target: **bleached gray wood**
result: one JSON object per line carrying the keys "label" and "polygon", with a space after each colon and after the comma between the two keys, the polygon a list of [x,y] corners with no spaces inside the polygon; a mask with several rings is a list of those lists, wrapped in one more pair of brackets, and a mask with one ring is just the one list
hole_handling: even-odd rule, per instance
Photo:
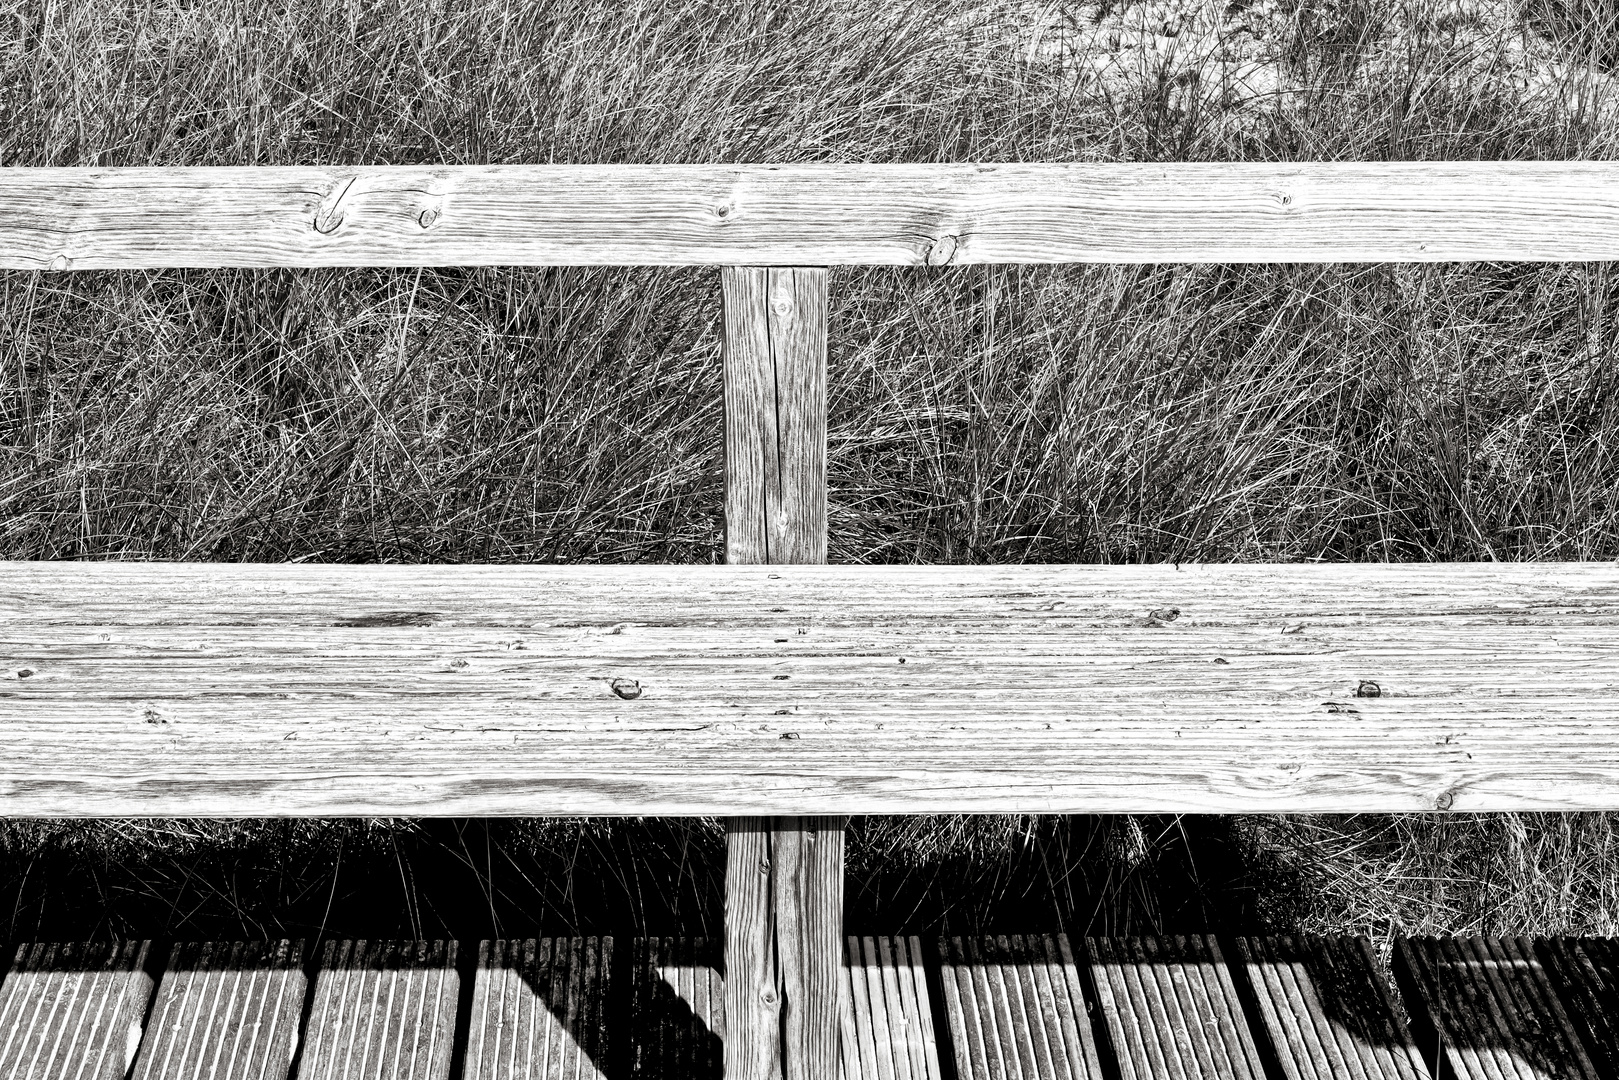
{"label": "bleached gray wood", "polygon": [[941,978],[958,1080],[1003,1080],[1010,1077],[1031,1080],[1101,1080],[1103,1074],[1094,1033],[1066,934],[940,940]]}
{"label": "bleached gray wood", "polygon": [[1430,1073],[1374,962],[1367,939],[1298,937],[1236,937],[1237,961],[1256,1000],[1258,1027],[1265,1032],[1286,1080],[1428,1080]]}
{"label": "bleached gray wood", "polygon": [[508,265],[786,265],[1101,262],[1286,262],[1619,259],[1619,167],[1611,162],[1541,162],[641,165],[102,168],[0,168],[0,268],[49,269],[193,267]]}
{"label": "bleached gray wood", "polygon": [[284,1080],[299,1045],[299,1026],[307,981],[301,966],[302,941],[178,944],[173,945],[134,1065],[133,1080],[170,1080],[177,1077],[210,1077],[220,1080]]}
{"label": "bleached gray wood", "polygon": [[[838,1068],[841,978],[844,817],[732,817],[727,820],[726,939],[728,1037],[723,1048],[727,1080],[823,1080]],[[727,267],[722,272],[724,331],[726,558],[728,564],[820,564],[826,559],[826,269]]]}
{"label": "bleached gray wood", "polygon": [[0,990],[0,1076],[8,1080],[49,1080],[68,1076],[80,1080],[123,1080],[138,1048],[154,981],[146,970],[149,943],[141,941],[58,944],[34,943],[19,945]]}
{"label": "bleached gray wood", "polygon": [[839,1080],[939,1080],[941,1072],[920,942],[916,937],[850,937],[846,938],[846,954]]}
{"label": "bleached gray wood", "polygon": [[607,1031],[606,1004],[611,995],[613,939],[589,937],[482,941],[479,950],[468,1021],[468,1043],[461,1075],[468,1080],[600,1080],[611,1072],[607,1061],[614,1048]]}
{"label": "bleached gray wood", "polygon": [[733,1080],[801,1080],[833,1076],[839,1065],[840,1004],[844,994],[842,919],[845,817],[734,818],[728,820],[726,894],[724,1075]]}
{"label": "bleached gray wood", "polygon": [[1266,1075],[1239,998],[1215,939],[1209,935],[1115,939],[1087,938],[1084,943],[1109,1044],[1123,1080],[1262,1080]]}
{"label": "bleached gray wood", "polygon": [[[0,756],[0,813],[11,815],[250,815],[721,814],[764,812],[1188,812],[1619,809],[1619,660],[1619,568],[1611,564],[906,567],[680,566],[543,567],[0,563],[0,688],[10,752]],[[1382,697],[1353,697],[1361,679],[1378,681]],[[1146,615],[1168,605],[1182,611],[1168,626]],[[613,680],[635,680],[640,696],[618,696]]]}
{"label": "bleached gray wood", "polygon": [[456,967],[457,944],[453,941],[327,941],[315,978],[313,1004],[306,1031],[300,1075],[327,1080],[444,1080],[449,1074],[460,983]]}
{"label": "bleached gray wood", "polygon": [[724,333],[726,561],[731,564],[772,563],[825,563],[827,547],[826,447],[827,443],[827,271],[822,268],[727,267],[722,270]]}

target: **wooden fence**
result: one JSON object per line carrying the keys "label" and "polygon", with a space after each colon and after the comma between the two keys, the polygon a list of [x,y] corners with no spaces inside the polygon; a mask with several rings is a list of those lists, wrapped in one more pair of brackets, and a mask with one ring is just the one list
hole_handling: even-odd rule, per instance
{"label": "wooden fence", "polygon": [[599,264],[723,266],[727,557],[730,567],[348,567],[9,563],[0,568],[1,812],[14,815],[728,814],[725,1074],[734,1078],[834,1076],[838,1050],[843,815],[848,813],[1619,809],[1619,570],[1611,565],[1144,567],[824,567],[826,548],[826,269],[827,265],[1202,261],[1582,260],[1619,258],[1619,169],[1605,163],[1242,165],[623,166],[0,170],[0,267],[20,269]]}

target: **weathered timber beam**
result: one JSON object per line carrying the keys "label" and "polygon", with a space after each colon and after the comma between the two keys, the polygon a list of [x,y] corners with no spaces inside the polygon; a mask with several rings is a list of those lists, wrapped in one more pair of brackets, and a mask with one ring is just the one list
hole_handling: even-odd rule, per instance
{"label": "weathered timber beam", "polygon": [[[726,1010],[723,1075],[729,1080],[818,1080],[838,1074],[839,1055],[845,817],[728,817],[725,926]],[[722,272],[725,420],[726,553],[728,564],[824,565],[827,548],[825,461],[827,434],[827,271],[823,268],[726,267]]]}
{"label": "weathered timber beam", "polygon": [[825,472],[827,433],[826,386],[827,271],[817,268],[727,268],[722,270],[725,418],[725,509],[726,561],[731,564],[818,564],[827,561],[827,521]]}
{"label": "weathered timber beam", "polygon": [[0,268],[43,269],[234,267],[553,265],[954,265],[978,263],[1143,262],[1571,261],[1619,259],[1619,162],[1180,163],[860,165],[639,165],[106,168],[0,168]]}
{"label": "weathered timber beam", "polygon": [[[1029,812],[1198,812],[1619,809],[1619,568],[1612,564],[1140,566],[351,566],[0,562],[0,815],[399,815]],[[1381,697],[1354,696],[1362,679],[1379,683]]]}

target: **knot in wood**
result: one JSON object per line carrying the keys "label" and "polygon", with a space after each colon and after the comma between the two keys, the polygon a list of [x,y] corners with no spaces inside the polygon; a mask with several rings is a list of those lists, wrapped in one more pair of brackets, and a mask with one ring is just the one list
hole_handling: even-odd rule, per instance
{"label": "knot in wood", "polygon": [[430,228],[436,221],[438,214],[433,208],[429,207],[421,211],[418,217],[418,223],[424,229]]}
{"label": "knot in wood", "polygon": [[615,678],[610,685],[612,692],[618,697],[625,700],[633,700],[642,695],[642,688],[637,679]]}
{"label": "knot in wood", "polygon": [[1375,698],[1381,696],[1381,690],[1380,686],[1377,682],[1370,680],[1361,680],[1358,685],[1355,691],[1355,696],[1363,698]]}
{"label": "knot in wood", "polygon": [[1445,811],[1450,810],[1454,802],[1454,797],[1453,793],[1447,790],[1439,794],[1435,801],[1436,810]]}
{"label": "knot in wood", "polygon": [[935,238],[926,256],[927,265],[940,266],[949,264],[955,256],[958,246],[958,238],[953,235],[948,234]]}

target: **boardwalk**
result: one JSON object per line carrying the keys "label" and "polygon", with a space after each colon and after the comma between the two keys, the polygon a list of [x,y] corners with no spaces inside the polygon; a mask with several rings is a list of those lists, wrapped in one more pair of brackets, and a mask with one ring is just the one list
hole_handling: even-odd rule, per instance
{"label": "boardwalk", "polygon": [[[1619,942],[1590,939],[1405,939],[1396,946],[1391,982],[1379,972],[1369,942],[1354,938],[1070,938],[1055,936],[848,938],[841,1006],[841,1080],[1497,1080],[1594,1080],[1615,1075]],[[457,942],[326,941],[315,951],[298,942],[20,944],[0,989],[0,1076],[10,1080],[190,1078],[213,1080],[448,1080],[720,1078],[725,1024],[719,942],[701,939],[593,937]]]}

